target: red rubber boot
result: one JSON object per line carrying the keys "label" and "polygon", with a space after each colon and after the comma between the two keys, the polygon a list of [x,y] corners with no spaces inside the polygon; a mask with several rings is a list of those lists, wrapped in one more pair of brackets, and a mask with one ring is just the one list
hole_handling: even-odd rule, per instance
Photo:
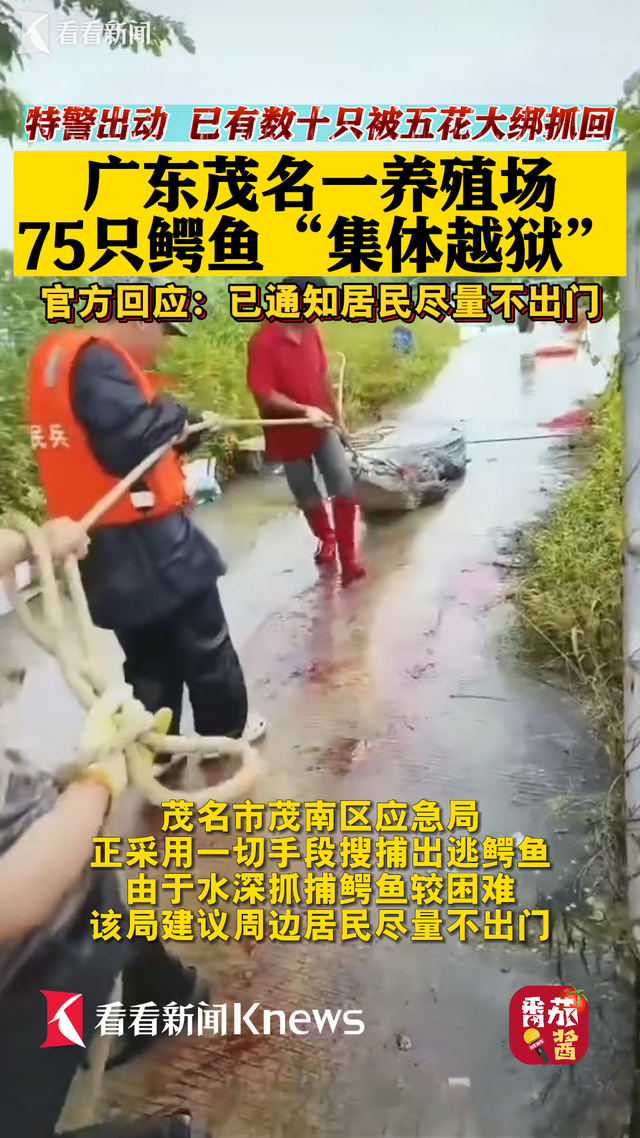
{"label": "red rubber boot", "polygon": [[325,567],[332,566],[336,563],[336,536],[332,527],[327,509],[323,501],[303,512],[311,531],[318,540],[318,546],[314,558],[317,565]]}
{"label": "red rubber boot", "polygon": [[358,516],[358,508],[355,501],[336,497],[333,501],[333,509],[336,538],[342,573],[342,583],[345,587],[366,576],[366,570],[364,565],[358,557],[356,550],[356,528]]}

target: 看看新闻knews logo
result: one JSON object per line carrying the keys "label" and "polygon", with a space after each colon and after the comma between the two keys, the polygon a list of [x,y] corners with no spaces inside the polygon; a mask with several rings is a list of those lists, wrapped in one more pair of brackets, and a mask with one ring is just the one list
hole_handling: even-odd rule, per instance
{"label": "\u770b\u770b\u65b0\u95fbknews logo", "polygon": [[[254,1035],[287,1034],[287,1028],[294,1036],[312,1035],[314,1026],[321,1035],[326,1027],[331,1034],[335,1034],[342,1019],[342,1035],[359,1035],[366,1031],[361,1009],[342,1009],[332,1011],[328,1009],[294,1010],[287,1015],[284,1010],[263,1009],[260,1024],[260,1003],[255,1001],[245,1013],[240,1003],[234,1003],[229,1009],[229,1022],[227,1018],[228,1005],[210,1005],[202,1001],[195,1007],[191,1004],[182,1007],[173,1002],[161,1008],[151,1001],[126,1009],[120,1000],[97,1007],[97,1025],[90,1027],[102,1036],[122,1036],[127,1029],[135,1035],[205,1035],[209,1033],[216,1035],[241,1034],[247,1031]],[[76,993],[41,990],[47,1001],[47,1036],[41,1047],[76,1045],[84,1047],[82,994]],[[255,1014],[258,1018],[256,1023],[252,1018]]]}
{"label": "\u770b\u770b\u65b0\u95fbknews logo", "polygon": [[40,990],[47,1000],[47,1037],[40,1047],[49,1047],[75,1045],[85,1048],[82,1037],[83,1029],[83,1003],[82,994],[45,990]]}
{"label": "\u770b\u770b\u65b0\u95fbknews logo", "polygon": [[17,54],[42,52],[51,55],[48,45],[48,14],[44,13],[19,11],[15,13],[21,17],[22,28],[21,44]]}

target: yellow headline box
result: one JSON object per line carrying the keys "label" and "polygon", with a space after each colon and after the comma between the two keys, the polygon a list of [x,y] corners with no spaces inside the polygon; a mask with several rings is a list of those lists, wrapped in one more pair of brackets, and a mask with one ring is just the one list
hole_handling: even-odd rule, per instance
{"label": "yellow headline box", "polygon": [[626,155],[622,152],[523,152],[362,151],[356,152],[134,152],[24,151],[14,154],[15,275],[160,276],[167,278],[206,276],[373,276],[538,277],[620,276],[626,273]]}

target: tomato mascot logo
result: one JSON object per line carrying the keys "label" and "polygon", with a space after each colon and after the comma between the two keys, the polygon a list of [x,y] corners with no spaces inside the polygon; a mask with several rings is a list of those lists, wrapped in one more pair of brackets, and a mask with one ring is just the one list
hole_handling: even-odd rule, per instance
{"label": "tomato mascot logo", "polygon": [[539,985],[521,988],[512,997],[509,1007],[509,1044],[513,1055],[521,1062],[528,1065],[569,1065],[579,1061],[588,1049],[589,1018],[588,1003],[583,991],[575,987],[552,985]]}

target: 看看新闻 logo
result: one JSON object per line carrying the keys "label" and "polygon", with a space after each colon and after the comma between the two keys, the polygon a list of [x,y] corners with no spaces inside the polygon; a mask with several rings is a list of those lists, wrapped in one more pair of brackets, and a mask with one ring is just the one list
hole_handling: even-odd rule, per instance
{"label": "\u770b\u770b\u65b0\u95fb logo", "polygon": [[40,1047],[49,1047],[75,1045],[85,1048],[82,1037],[83,1027],[83,1002],[81,993],[74,993],[45,990],[41,990],[47,1001],[47,1024],[48,1028],[47,1037]]}
{"label": "\u770b\u770b\u65b0\u95fb logo", "polygon": [[44,13],[19,11],[17,15],[21,16],[22,26],[21,44],[18,50],[19,54],[42,52],[51,55],[48,45],[48,14]]}

